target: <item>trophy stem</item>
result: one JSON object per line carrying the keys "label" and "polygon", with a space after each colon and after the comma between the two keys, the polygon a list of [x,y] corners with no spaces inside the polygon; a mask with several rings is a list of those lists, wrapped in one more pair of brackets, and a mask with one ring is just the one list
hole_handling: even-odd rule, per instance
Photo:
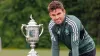
{"label": "trophy stem", "polygon": [[37,42],[31,42],[30,45],[31,49],[34,49],[35,47],[35,43]]}
{"label": "trophy stem", "polygon": [[30,44],[31,50],[28,54],[27,56],[38,56],[38,53],[34,50],[35,46],[35,42],[31,42]]}

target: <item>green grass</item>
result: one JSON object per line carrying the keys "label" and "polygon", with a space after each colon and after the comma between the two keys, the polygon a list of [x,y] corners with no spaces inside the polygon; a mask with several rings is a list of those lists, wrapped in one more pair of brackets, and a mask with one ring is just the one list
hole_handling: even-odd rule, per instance
{"label": "green grass", "polygon": [[[0,51],[0,56],[27,56],[27,55],[30,50],[28,49],[2,49],[2,51]],[[39,56],[51,56],[51,49],[36,49],[37,53],[38,51]],[[68,56],[68,50],[67,49],[64,49],[60,50],[60,56]],[[100,48],[98,48],[97,51],[96,56],[100,56]]]}

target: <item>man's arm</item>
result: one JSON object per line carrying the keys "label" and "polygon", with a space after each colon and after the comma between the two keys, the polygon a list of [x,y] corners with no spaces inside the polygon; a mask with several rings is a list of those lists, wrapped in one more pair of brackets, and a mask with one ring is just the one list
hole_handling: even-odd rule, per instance
{"label": "man's arm", "polygon": [[52,28],[54,24],[51,20],[51,24],[50,22],[48,29],[49,27],[49,32],[51,36],[52,46],[51,45],[52,51],[52,56],[59,56],[59,47],[58,40],[56,34],[54,37],[54,35],[51,29],[52,29]]}
{"label": "man's arm", "polygon": [[[70,28],[71,32],[71,45],[72,51],[71,49],[72,55],[73,56],[79,56],[79,42],[80,30],[80,21],[74,16],[69,16],[71,17],[67,18],[69,20],[68,24],[72,27]],[[70,18],[71,18],[71,19],[70,20]]]}
{"label": "man's arm", "polygon": [[71,49],[72,53],[72,56],[79,56],[79,34],[78,33],[74,31],[74,32],[71,33],[71,43],[72,51]]}
{"label": "man's arm", "polygon": [[59,46],[57,38],[52,39],[54,38],[50,39],[52,40],[52,56],[59,56]]}

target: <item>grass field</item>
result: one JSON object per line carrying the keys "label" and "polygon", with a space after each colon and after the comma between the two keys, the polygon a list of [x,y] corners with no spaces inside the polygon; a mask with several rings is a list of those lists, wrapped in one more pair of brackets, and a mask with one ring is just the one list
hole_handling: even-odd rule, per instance
{"label": "grass field", "polygon": [[[2,51],[0,51],[0,56],[27,56],[27,55],[30,50],[28,49],[2,49]],[[39,56],[51,56],[51,50],[49,49],[36,49],[37,53],[38,51]],[[68,56],[68,50],[63,49],[63,50],[60,51],[60,56]],[[100,49],[98,47],[97,51],[96,56],[100,56]]]}

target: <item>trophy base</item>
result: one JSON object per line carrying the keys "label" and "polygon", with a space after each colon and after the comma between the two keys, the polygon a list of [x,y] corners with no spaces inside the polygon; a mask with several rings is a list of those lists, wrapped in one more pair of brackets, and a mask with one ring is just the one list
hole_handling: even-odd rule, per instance
{"label": "trophy base", "polygon": [[38,56],[38,53],[33,49],[31,49],[31,50],[28,54],[27,56]]}

